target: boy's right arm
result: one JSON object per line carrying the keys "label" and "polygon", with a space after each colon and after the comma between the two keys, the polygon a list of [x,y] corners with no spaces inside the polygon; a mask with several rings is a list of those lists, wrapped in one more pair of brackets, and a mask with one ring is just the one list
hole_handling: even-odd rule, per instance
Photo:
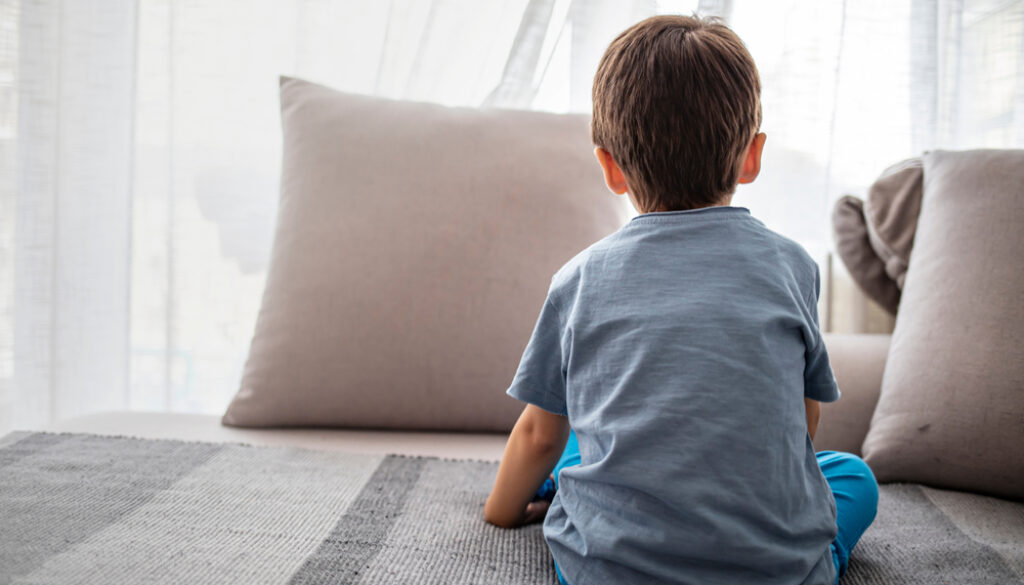
{"label": "boy's right arm", "polygon": [[548,412],[534,405],[527,405],[512,431],[501,461],[493,490],[485,505],[484,516],[487,522],[503,527],[510,528],[537,520],[529,514],[527,508],[537,490],[553,470],[564,450],[570,431],[567,417]]}
{"label": "boy's right arm", "polygon": [[807,422],[808,433],[812,441],[813,441],[820,418],[821,408],[821,403],[815,400],[804,397]]}

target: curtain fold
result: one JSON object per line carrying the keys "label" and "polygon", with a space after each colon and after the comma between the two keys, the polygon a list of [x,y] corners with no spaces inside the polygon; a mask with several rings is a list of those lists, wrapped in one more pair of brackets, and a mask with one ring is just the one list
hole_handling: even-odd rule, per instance
{"label": "curtain fold", "polygon": [[733,200],[824,259],[830,248],[829,212],[833,201],[844,193],[860,194],[891,163],[933,148],[1024,147],[1024,2],[995,0],[782,0],[431,0],[211,0],[0,0],[0,433],[99,410],[136,409],[218,413],[235,392],[260,302],[276,213],[280,151],[277,76],[295,75],[351,92],[445,104],[588,112],[593,73],[607,44],[631,23],[658,12],[714,14],[727,20],[748,45],[761,71],[766,145],[763,175]]}
{"label": "curtain fold", "polygon": [[486,107],[528,108],[532,102],[535,95],[535,78],[542,55],[547,31],[551,22],[556,0],[530,0],[525,9],[503,70],[501,79],[497,85],[481,104]]}
{"label": "curtain fold", "polygon": [[127,394],[129,231],[133,117],[123,115],[134,110],[134,1],[40,1],[22,5],[19,30],[18,101],[14,219],[14,238],[13,319],[6,334],[13,336],[14,420],[49,420],[89,410],[121,406]]}

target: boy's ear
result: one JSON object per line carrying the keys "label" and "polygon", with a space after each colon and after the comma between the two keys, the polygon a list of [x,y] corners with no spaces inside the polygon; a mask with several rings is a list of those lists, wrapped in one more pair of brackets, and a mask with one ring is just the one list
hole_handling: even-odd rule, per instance
{"label": "boy's ear", "polygon": [[745,155],[738,180],[738,183],[745,184],[753,182],[759,174],[761,167],[761,157],[766,138],[766,134],[758,132],[752,140]]}
{"label": "boy's ear", "polygon": [[596,157],[603,171],[606,184],[611,191],[616,194],[624,194],[629,190],[624,175],[619,167],[612,157],[610,153],[601,147],[596,147],[594,151]]}

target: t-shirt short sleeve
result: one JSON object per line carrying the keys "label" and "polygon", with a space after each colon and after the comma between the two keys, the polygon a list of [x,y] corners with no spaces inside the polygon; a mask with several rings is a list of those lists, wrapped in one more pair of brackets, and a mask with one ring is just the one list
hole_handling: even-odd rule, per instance
{"label": "t-shirt short sleeve", "polygon": [[805,397],[821,402],[833,402],[839,399],[840,393],[831,368],[825,344],[819,340],[817,347],[807,352],[805,359],[804,382],[804,391]]}
{"label": "t-shirt short sleeve", "polygon": [[545,303],[511,385],[507,393],[518,400],[532,404],[552,413],[567,416],[565,376],[563,368],[562,333],[563,329],[558,309],[549,297]]}
{"label": "t-shirt short sleeve", "polygon": [[815,266],[815,279],[813,295],[808,300],[808,313],[811,317],[810,325],[812,334],[809,338],[813,342],[813,347],[808,347],[805,355],[804,388],[805,397],[821,402],[833,402],[839,399],[841,394],[838,388],[830,363],[826,348],[820,333],[817,310],[817,302],[820,290],[820,274]]}

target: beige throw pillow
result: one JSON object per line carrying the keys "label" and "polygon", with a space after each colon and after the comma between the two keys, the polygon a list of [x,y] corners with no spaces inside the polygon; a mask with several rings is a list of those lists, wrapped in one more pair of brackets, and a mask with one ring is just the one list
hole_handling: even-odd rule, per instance
{"label": "beige throw pillow", "polygon": [[454,108],[343,94],[303,80],[281,79],[284,150],[279,217],[263,303],[239,391],[222,419],[233,426],[321,426],[488,431],[508,431],[523,406],[505,395],[545,297],[551,275],[577,252],[621,226],[629,217],[626,201],[607,192],[592,153],[587,116]]}
{"label": "beige throw pillow", "polygon": [[869,298],[891,314],[895,315],[899,306],[900,289],[886,271],[886,265],[872,246],[868,228],[864,215],[864,201],[854,196],[846,195],[837,200],[832,215],[833,239],[836,251],[851,277],[865,294]]}
{"label": "beige throw pillow", "polygon": [[1024,150],[983,150],[964,152],[931,152],[924,157],[924,192],[916,234],[879,399],[862,451],[880,481],[913,481],[940,487],[975,491],[1024,500],[1024,228]]}
{"label": "beige throw pillow", "polygon": [[900,162],[886,169],[870,188],[866,202],[851,196],[843,196],[835,205],[832,218],[833,232],[837,252],[852,277],[867,295],[894,316],[897,311],[916,230],[922,195],[922,163],[919,157]]}
{"label": "beige throw pillow", "polygon": [[899,288],[903,288],[910,255],[913,248],[917,224],[921,206],[923,178],[923,166],[920,158],[913,158],[901,162],[886,169],[870,188],[864,207],[864,213],[870,241],[880,260],[884,263],[886,272]]}

